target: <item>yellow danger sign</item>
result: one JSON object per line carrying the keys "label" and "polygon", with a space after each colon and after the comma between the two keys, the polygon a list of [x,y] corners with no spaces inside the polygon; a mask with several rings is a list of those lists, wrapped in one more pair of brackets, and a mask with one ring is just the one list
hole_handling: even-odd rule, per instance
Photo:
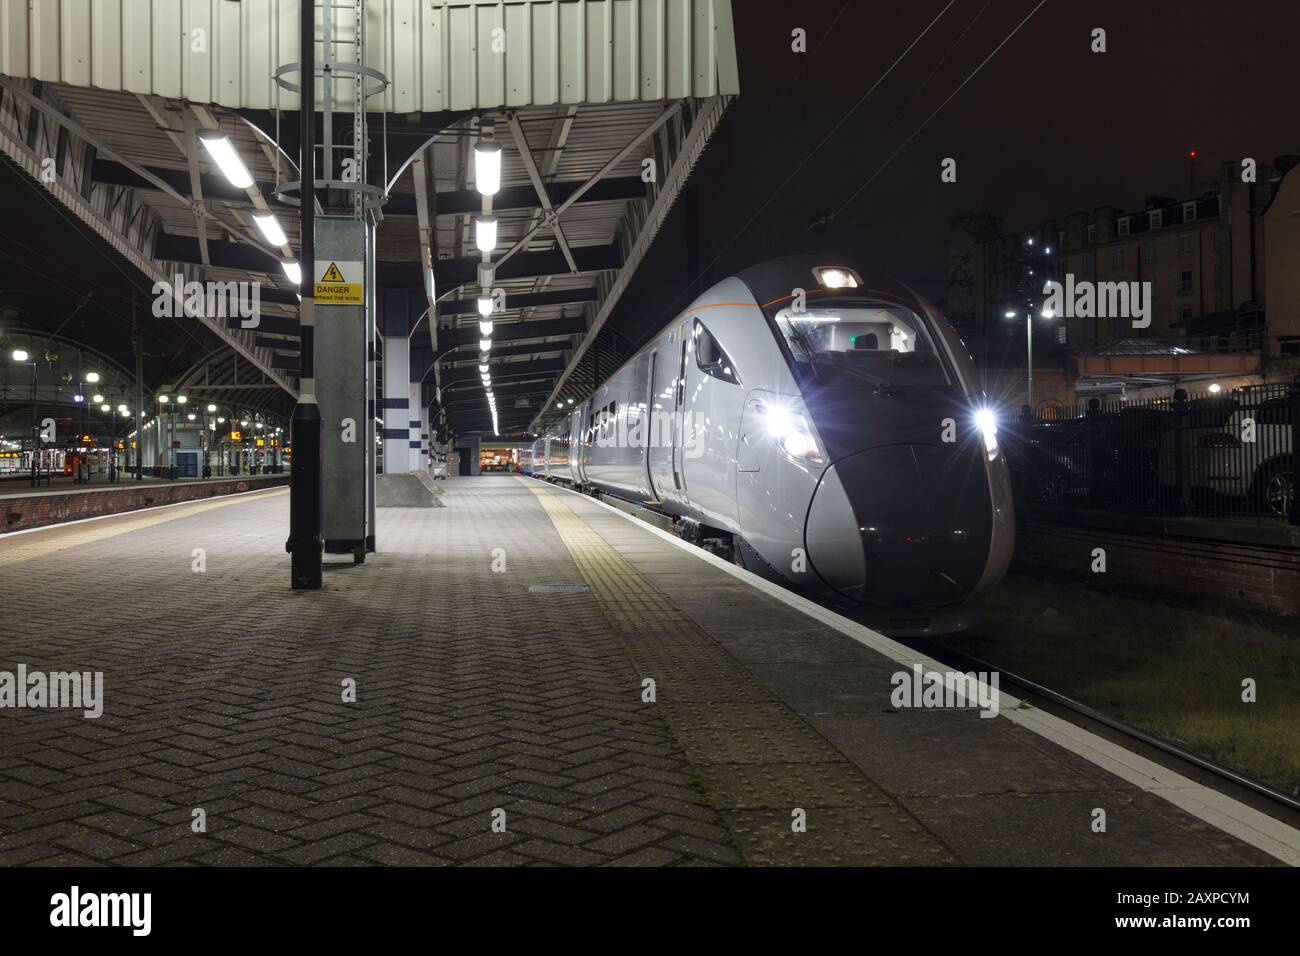
{"label": "yellow danger sign", "polygon": [[364,265],[361,261],[317,260],[315,270],[314,295],[317,302],[323,304],[364,305]]}

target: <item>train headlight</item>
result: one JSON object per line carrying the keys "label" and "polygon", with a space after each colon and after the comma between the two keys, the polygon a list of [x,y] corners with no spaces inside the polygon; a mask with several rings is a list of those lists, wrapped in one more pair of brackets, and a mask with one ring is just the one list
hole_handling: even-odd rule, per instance
{"label": "train headlight", "polygon": [[859,288],[860,283],[859,278],[853,270],[843,267],[825,266],[814,268],[813,272],[819,283],[829,289]]}
{"label": "train headlight", "polygon": [[975,423],[981,432],[988,459],[992,462],[997,456],[998,452],[997,429],[997,416],[991,409],[983,408],[977,411],[975,415]]}
{"label": "train headlight", "polygon": [[759,402],[758,409],[763,418],[767,430],[783,454],[798,464],[821,465],[825,460],[818,443],[804,415],[799,411],[779,405]]}

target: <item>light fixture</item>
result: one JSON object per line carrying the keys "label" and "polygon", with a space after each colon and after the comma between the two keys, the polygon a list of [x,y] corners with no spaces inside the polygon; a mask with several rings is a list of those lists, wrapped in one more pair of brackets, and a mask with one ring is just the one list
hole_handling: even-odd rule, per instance
{"label": "light fixture", "polygon": [[119,411],[125,414],[129,412],[128,406],[124,403],[120,403],[117,407]]}
{"label": "light fixture", "polygon": [[756,410],[778,448],[783,454],[797,464],[806,465],[822,465],[825,460],[817,441],[800,406],[789,406],[760,401],[756,404]]}
{"label": "light fixture", "polygon": [[476,246],[480,252],[489,253],[496,249],[497,241],[498,223],[496,218],[484,216],[476,219],[476,233],[475,238]]}
{"label": "light fixture", "polygon": [[997,416],[990,408],[980,408],[975,415],[975,424],[981,431],[988,459],[992,462],[996,457],[998,452],[997,431]]}
{"label": "light fixture", "polygon": [[478,367],[478,371],[481,373],[487,373],[489,370],[489,366],[486,364],[480,364]]}
{"label": "light fixture", "polygon": [[571,398],[567,401],[569,405],[573,405],[575,400]]}
{"label": "light fixture", "polygon": [[1048,247],[1045,247],[1044,252],[1046,255],[1050,255],[1052,253],[1052,249],[1049,245]]}
{"label": "light fixture", "polygon": [[111,411],[111,406],[106,403],[100,405],[101,411],[108,413],[107,412]]}
{"label": "light fixture", "polygon": [[813,270],[815,276],[820,284],[830,289],[851,288],[857,288],[859,284],[858,278],[852,270],[841,267],[818,267]]}
{"label": "light fixture", "polygon": [[254,214],[252,218],[263,235],[272,246],[281,247],[288,245],[287,237],[274,214],[269,212],[261,214]]}
{"label": "light fixture", "polygon": [[486,352],[490,350],[492,342],[490,338],[482,338],[479,343],[481,352]]}
{"label": "light fixture", "polygon": [[493,313],[494,309],[493,300],[491,296],[480,296],[477,300],[477,305],[479,314],[484,317],[489,316]]}
{"label": "light fixture", "polygon": [[301,285],[302,279],[302,272],[300,264],[295,261],[281,261],[282,269],[291,282],[296,285]]}
{"label": "light fixture", "polygon": [[500,190],[501,178],[502,152],[500,144],[492,141],[482,141],[475,146],[475,185],[478,192],[486,197],[494,195]]}
{"label": "light fixture", "polygon": [[167,394],[160,394],[157,399],[159,403],[167,403],[171,400]]}
{"label": "light fixture", "polygon": [[1045,308],[1040,313],[1041,317],[1049,319],[1054,318],[1055,316],[1054,310],[1050,308]]}
{"label": "light fixture", "polygon": [[217,411],[217,406],[214,404],[208,404],[206,407],[206,411],[210,413]]}
{"label": "light fixture", "polygon": [[99,373],[92,371],[85,374],[85,381],[91,383],[97,383],[100,379]]}
{"label": "light fixture", "polygon": [[188,401],[188,397],[184,395],[178,395],[176,398],[176,402],[179,404],[186,404]]}
{"label": "light fixture", "polygon": [[218,417],[217,419],[217,423],[222,424],[224,424],[226,420],[224,417]]}
{"label": "light fixture", "polygon": [[1010,319],[1016,317],[1017,313],[1013,311],[1008,311],[1004,313],[1004,317]]}
{"label": "light fixture", "polygon": [[189,421],[193,421],[196,420],[196,414],[194,413],[190,413],[186,416]]}
{"label": "light fixture", "polygon": [[254,180],[226,134],[219,131],[202,131],[198,138],[232,186],[238,189],[247,189],[253,186]]}
{"label": "light fixture", "polygon": [[22,349],[15,349],[12,353],[13,360],[20,362],[26,361],[29,357],[27,352]]}
{"label": "light fixture", "polygon": [[1033,237],[1028,237],[1027,239],[1027,243],[1030,247],[1034,245],[1034,241]]}
{"label": "light fixture", "polygon": [[479,328],[481,336],[486,337],[490,337],[493,332],[493,322],[490,320],[481,320],[479,323]]}
{"label": "light fixture", "polygon": [[1212,394],[1217,394],[1221,392],[1221,386],[1216,383],[1209,385],[1209,392]]}
{"label": "light fixture", "polygon": [[241,420],[240,423],[241,427],[247,427],[249,421],[245,420]]}
{"label": "light fixture", "polygon": [[102,394],[97,393],[92,397],[92,401],[96,403],[102,403],[104,400]]}

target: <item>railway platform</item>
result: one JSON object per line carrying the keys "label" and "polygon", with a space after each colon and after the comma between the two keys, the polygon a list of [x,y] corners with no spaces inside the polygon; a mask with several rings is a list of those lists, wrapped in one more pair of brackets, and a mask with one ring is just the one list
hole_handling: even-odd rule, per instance
{"label": "railway platform", "polygon": [[0,865],[173,864],[407,864],[1241,865],[1300,864],[1300,832],[1001,693],[996,717],[969,707],[896,707],[897,675],[940,665],[591,499],[528,477],[450,478],[436,508],[379,508],[377,552],[361,565],[327,554],[324,590],[291,593],[284,547],[289,495],[282,487],[0,536],[0,601],[7,610],[0,645],[0,672],[102,672],[102,713],[35,707],[0,709]]}

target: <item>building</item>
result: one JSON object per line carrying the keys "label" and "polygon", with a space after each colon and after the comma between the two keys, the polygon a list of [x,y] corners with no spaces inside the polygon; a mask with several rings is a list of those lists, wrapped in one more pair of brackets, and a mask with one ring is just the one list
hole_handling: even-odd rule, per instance
{"label": "building", "polygon": [[[1026,315],[1033,315],[1033,355],[1036,381],[1066,383],[1065,397],[1082,387],[1107,391],[1132,385],[1206,377],[1275,378],[1290,368],[1300,346],[1300,173],[1289,175],[1300,159],[1289,154],[1257,168],[1256,182],[1242,183],[1241,163],[1223,163],[1218,177],[1200,195],[1184,198],[1149,196],[1140,210],[1125,211],[1109,205],[1048,220],[1031,230],[1008,233],[992,212],[963,215],[952,224],[947,312],[992,380],[1013,381],[1012,369],[1024,372],[1028,336]],[[1049,278],[1065,284],[1068,275],[1073,283],[1150,283],[1149,324],[1134,326],[1132,315],[1046,315],[1041,311],[1044,284]],[[1057,387],[1051,400],[1062,400]]]}

